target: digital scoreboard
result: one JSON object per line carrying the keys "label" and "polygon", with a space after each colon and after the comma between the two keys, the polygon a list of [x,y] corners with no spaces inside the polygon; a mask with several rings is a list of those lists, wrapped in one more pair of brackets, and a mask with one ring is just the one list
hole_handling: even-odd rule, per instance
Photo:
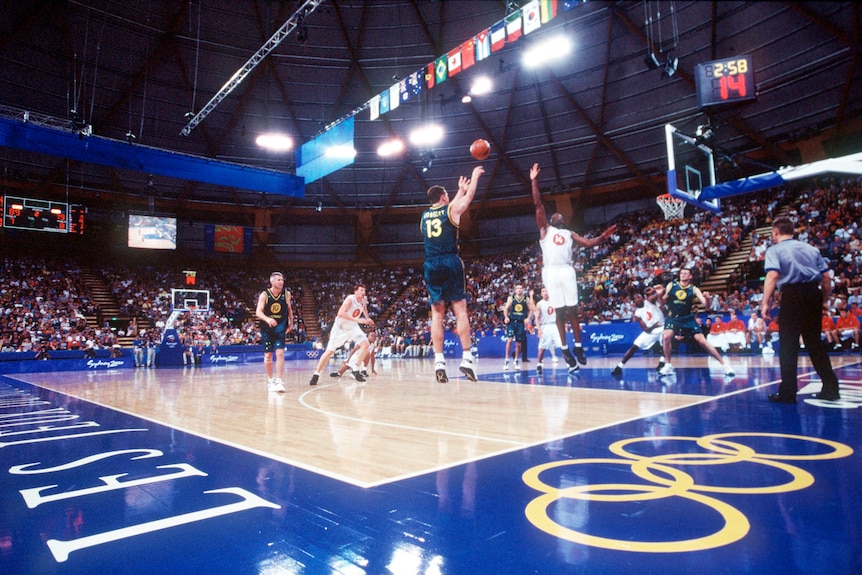
{"label": "digital scoreboard", "polygon": [[699,64],[695,67],[695,76],[697,91],[698,105],[702,108],[718,105],[734,103],[756,99],[754,71],[752,60],[748,54],[735,57],[712,61]]}
{"label": "digital scoreboard", "polygon": [[40,200],[6,195],[3,199],[3,227],[13,229],[24,229],[60,233],[83,234],[86,209],[79,205],[73,205],[63,202]]}

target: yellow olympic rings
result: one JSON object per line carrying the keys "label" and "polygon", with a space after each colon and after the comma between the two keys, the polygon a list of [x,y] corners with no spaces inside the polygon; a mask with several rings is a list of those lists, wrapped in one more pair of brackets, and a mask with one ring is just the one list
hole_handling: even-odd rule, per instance
{"label": "yellow olympic rings", "polygon": [[[778,460],[824,460],[848,457],[854,450],[846,445],[825,439],[778,433],[751,433],[735,432],[696,437],[679,436],[631,438],[615,442],[608,449],[620,458],[593,458],[551,462],[533,467],[523,473],[522,478],[526,485],[543,493],[525,507],[526,518],[538,528],[553,536],[577,543],[616,550],[642,552],[680,552],[710,549],[738,541],[748,533],[751,524],[742,512],[726,503],[703,493],[752,494],[782,493],[807,488],[815,481],[808,471]],[[557,523],[548,513],[549,506],[562,499],[615,503],[656,500],[670,497],[681,497],[710,507],[722,517],[724,526],[711,535],[685,540],[663,541],[637,541],[608,538],[584,533]],[[718,465],[729,463],[745,463],[762,465],[785,472],[791,477],[790,481],[776,485],[741,487],[696,484],[692,476],[672,466]],[[556,468],[590,464],[628,465],[634,475],[654,485],[617,483],[568,486],[557,488],[542,481],[541,474]],[[778,439],[815,443],[830,448],[827,452],[799,455],[757,452],[751,447],[727,439],[744,437]],[[631,452],[626,448],[638,443],[653,443],[658,441],[687,441],[713,453],[678,453],[659,455],[643,455]]]}

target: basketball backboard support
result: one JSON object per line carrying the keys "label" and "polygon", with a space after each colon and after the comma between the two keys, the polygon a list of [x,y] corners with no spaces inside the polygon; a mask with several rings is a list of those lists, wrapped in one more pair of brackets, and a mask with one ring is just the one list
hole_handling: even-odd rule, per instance
{"label": "basketball backboard support", "polygon": [[711,198],[726,197],[748,193],[783,185],[794,180],[802,179],[827,174],[841,174],[862,175],[862,153],[856,153],[836,158],[831,158],[797,166],[783,167],[774,171],[714,185],[703,189],[700,198],[702,202]]}
{"label": "basketball backboard support", "polygon": [[171,288],[171,299],[172,311],[210,311],[210,290],[182,289]]}
{"label": "basketball backboard support", "polygon": [[682,133],[671,124],[665,124],[668,159],[667,184],[669,194],[696,206],[714,213],[721,213],[720,198],[716,197],[708,199],[700,197],[704,188],[716,186],[714,157],[712,151],[709,147]]}

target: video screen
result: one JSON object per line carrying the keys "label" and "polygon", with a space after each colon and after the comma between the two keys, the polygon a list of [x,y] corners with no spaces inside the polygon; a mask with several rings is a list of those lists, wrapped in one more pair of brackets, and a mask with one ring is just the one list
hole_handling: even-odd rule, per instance
{"label": "video screen", "polygon": [[133,248],[172,250],[176,249],[177,218],[129,214],[128,237],[128,247]]}

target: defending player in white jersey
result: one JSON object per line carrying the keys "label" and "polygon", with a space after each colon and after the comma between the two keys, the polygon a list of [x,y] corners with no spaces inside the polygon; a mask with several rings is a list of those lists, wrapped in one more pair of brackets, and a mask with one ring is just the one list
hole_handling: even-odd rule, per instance
{"label": "defending player in white jersey", "polygon": [[[634,354],[638,349],[646,351],[661,341],[665,320],[663,312],[657,303],[664,288],[659,285],[648,287],[644,292],[644,296],[636,294],[634,298],[637,307],[632,319],[638,322],[643,331],[636,338],[621,360],[611,372],[612,376],[618,377],[622,376],[622,369],[624,365]],[[660,370],[664,364],[663,356],[656,368]]]}
{"label": "defending player in white jersey", "polygon": [[[537,163],[530,169],[531,191],[536,212],[536,220],[540,235],[540,247],[542,251],[542,282],[548,289],[550,301],[557,311],[557,324],[562,342],[561,351],[571,373],[579,369],[578,363],[586,365],[587,361],[581,342],[581,331],[579,315],[579,298],[576,273],[573,264],[573,255],[572,251],[574,243],[583,248],[592,248],[611,237],[615,232],[616,226],[612,225],[596,238],[586,238],[563,227],[565,222],[561,213],[553,213],[549,220],[542,200],[537,180],[540,170]],[[574,352],[569,351],[566,334],[566,320],[571,324],[574,342]]]}
{"label": "defending player in white jersey", "polygon": [[545,350],[549,350],[553,363],[557,363],[558,360],[554,349],[563,347],[557,323],[556,310],[550,303],[547,288],[542,287],[541,292],[541,299],[536,303],[537,312],[537,316],[536,320],[539,340],[538,347],[537,365],[536,370],[540,375],[543,370],[543,359]]}
{"label": "defending player in white jersey", "polygon": [[373,327],[375,322],[368,317],[366,290],[365,285],[357,285],[353,293],[345,299],[339,309],[331,330],[327,346],[319,361],[311,379],[309,385],[317,385],[321,373],[334,352],[348,342],[353,341],[358,349],[348,360],[348,366],[351,370],[354,379],[360,382],[366,381],[359,368],[363,363],[369,347],[369,340],[359,324],[363,324]]}

